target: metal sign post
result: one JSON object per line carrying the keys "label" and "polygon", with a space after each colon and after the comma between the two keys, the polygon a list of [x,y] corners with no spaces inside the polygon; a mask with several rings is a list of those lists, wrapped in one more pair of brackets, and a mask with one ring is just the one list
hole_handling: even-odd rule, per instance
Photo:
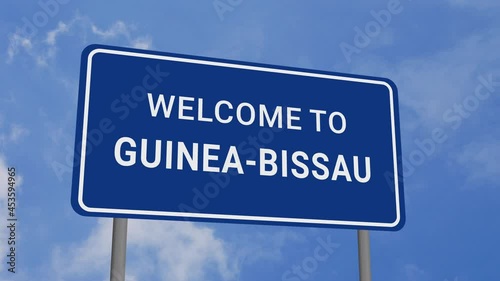
{"label": "metal sign post", "polygon": [[369,232],[366,230],[357,230],[358,242],[358,249],[359,271],[360,281],[371,281],[371,270],[370,249]]}
{"label": "metal sign post", "polygon": [[127,231],[128,219],[118,218],[114,218],[113,221],[112,247],[111,261],[110,281],[125,281],[126,252],[127,242]]}

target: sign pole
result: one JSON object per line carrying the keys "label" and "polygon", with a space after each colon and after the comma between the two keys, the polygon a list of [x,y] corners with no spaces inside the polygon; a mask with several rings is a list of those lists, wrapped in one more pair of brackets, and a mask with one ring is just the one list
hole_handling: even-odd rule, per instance
{"label": "sign pole", "polygon": [[360,281],[371,281],[371,270],[370,249],[369,232],[366,230],[357,230],[358,242],[358,251],[359,269],[359,273]]}
{"label": "sign pole", "polygon": [[112,246],[111,260],[110,281],[125,281],[126,252],[127,242],[127,231],[128,219],[118,218],[114,218],[113,223]]}

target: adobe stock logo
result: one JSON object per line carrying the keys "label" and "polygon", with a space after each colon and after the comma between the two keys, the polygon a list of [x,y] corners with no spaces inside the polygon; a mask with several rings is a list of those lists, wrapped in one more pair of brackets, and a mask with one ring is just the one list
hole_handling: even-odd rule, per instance
{"label": "adobe stock logo", "polygon": [[331,236],[327,236],[326,239],[319,237],[315,240],[319,243],[318,244],[311,255],[304,258],[302,260],[298,265],[296,264],[282,274],[282,281],[295,281],[308,280],[314,272],[318,270],[320,263],[324,263],[341,245],[332,241]]}
{"label": "adobe stock logo", "polygon": [[58,14],[60,10],[60,6],[69,3],[69,0],[41,0],[37,4],[41,8],[32,15],[31,19],[24,17],[22,18],[23,24],[22,28],[18,28],[24,36],[30,38],[36,35],[39,29],[47,25],[50,19],[54,17]]}
{"label": "adobe stock logo", "polygon": [[388,27],[392,21],[395,15],[400,14],[404,9],[400,1],[398,0],[389,0],[386,5],[386,8],[378,11],[372,10],[371,9],[370,14],[373,19],[366,23],[363,29],[357,26],[354,27],[355,34],[351,44],[342,41],[339,45],[341,51],[348,63],[350,63],[353,55],[361,53],[361,50],[369,46],[372,42],[375,39],[382,33],[383,29]]}
{"label": "adobe stock logo", "polygon": [[243,0],[213,0],[213,5],[214,9],[218,16],[220,21],[224,21],[225,17],[224,16],[225,13],[230,12],[234,12],[235,8],[242,4]]}
{"label": "adobe stock logo", "polygon": [[[109,134],[115,130],[117,122],[125,120],[138,105],[146,99],[148,91],[154,90],[171,74],[161,70],[159,63],[155,67],[148,65],[144,70],[144,75],[142,79],[142,83],[130,89],[129,93],[121,93],[120,96],[113,100],[109,107],[110,112],[109,117],[105,117],[100,120],[97,127],[88,129],[87,142],[85,148],[85,153],[87,156],[91,154],[94,148],[99,146]],[[83,143],[81,141],[76,144],[74,148],[70,146],[65,147],[66,153],[65,162],[61,163],[56,160],[52,162],[51,166],[59,181],[63,181],[63,176],[67,174],[71,175],[73,167],[79,167],[81,163],[81,151]]]}
{"label": "adobe stock logo", "polygon": [[[500,73],[491,73],[489,74],[482,74],[477,76],[477,81],[473,91],[462,99],[462,101],[449,106],[442,114],[441,125],[431,130],[429,135],[422,139],[417,137],[413,142],[416,147],[405,155],[399,157],[403,169],[398,171],[397,179],[406,181],[410,177],[415,174],[418,168],[422,166],[438,152],[440,147],[444,145],[449,139],[454,132],[458,132],[467,119],[471,118],[474,112],[477,112],[481,105],[487,105],[491,104],[490,98],[498,98],[500,83]],[[384,175],[388,187],[392,188],[392,183],[395,178],[393,171],[386,171]]]}

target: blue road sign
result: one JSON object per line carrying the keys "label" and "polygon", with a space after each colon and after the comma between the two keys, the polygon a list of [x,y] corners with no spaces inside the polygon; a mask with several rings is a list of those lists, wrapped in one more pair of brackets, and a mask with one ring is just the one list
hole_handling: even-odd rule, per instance
{"label": "blue road sign", "polygon": [[404,225],[404,204],[401,172],[397,90],[394,84],[387,79],[157,52],[96,45],[86,47],[82,54],[73,175],[72,206],[79,214],[93,216],[209,221],[396,230]]}

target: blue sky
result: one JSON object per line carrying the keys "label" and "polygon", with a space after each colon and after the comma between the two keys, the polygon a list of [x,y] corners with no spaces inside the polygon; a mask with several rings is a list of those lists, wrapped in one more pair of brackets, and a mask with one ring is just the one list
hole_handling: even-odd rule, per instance
{"label": "blue sky", "polygon": [[[2,88],[0,96],[0,183],[7,182],[6,167],[15,166],[19,174],[18,215],[18,271],[15,275],[6,271],[5,254],[7,232],[3,226],[0,235],[0,280],[106,280],[109,271],[111,220],[83,217],[76,214],[70,207],[71,171],[54,171],[54,163],[70,163],[74,137],[80,54],[86,45],[97,43],[237,60],[392,78],[399,90],[403,158],[406,162],[405,187],[407,223],[400,232],[371,232],[373,280],[451,281],[499,280],[500,225],[498,221],[500,190],[500,124],[497,113],[500,108],[500,4],[497,0],[399,1],[286,1],[186,1],[142,1],[140,5],[119,1],[58,1],[22,2],[8,0],[0,11],[0,73]],[[336,247],[325,261],[318,261],[315,270],[298,280],[357,280],[357,256],[356,231],[348,230],[226,224],[131,220],[129,226],[127,280],[283,280],[284,274],[312,257],[321,240],[330,240]],[[390,11],[390,17],[360,43],[356,38],[356,29],[365,30],[382,10]],[[4,224],[6,213],[6,192],[0,192],[0,222]],[[437,130],[441,136],[427,153],[418,144],[432,139]],[[357,51],[347,56],[340,47],[347,44]],[[476,89],[481,86],[484,91],[481,100],[476,95]],[[227,7],[222,12],[215,7]]]}

